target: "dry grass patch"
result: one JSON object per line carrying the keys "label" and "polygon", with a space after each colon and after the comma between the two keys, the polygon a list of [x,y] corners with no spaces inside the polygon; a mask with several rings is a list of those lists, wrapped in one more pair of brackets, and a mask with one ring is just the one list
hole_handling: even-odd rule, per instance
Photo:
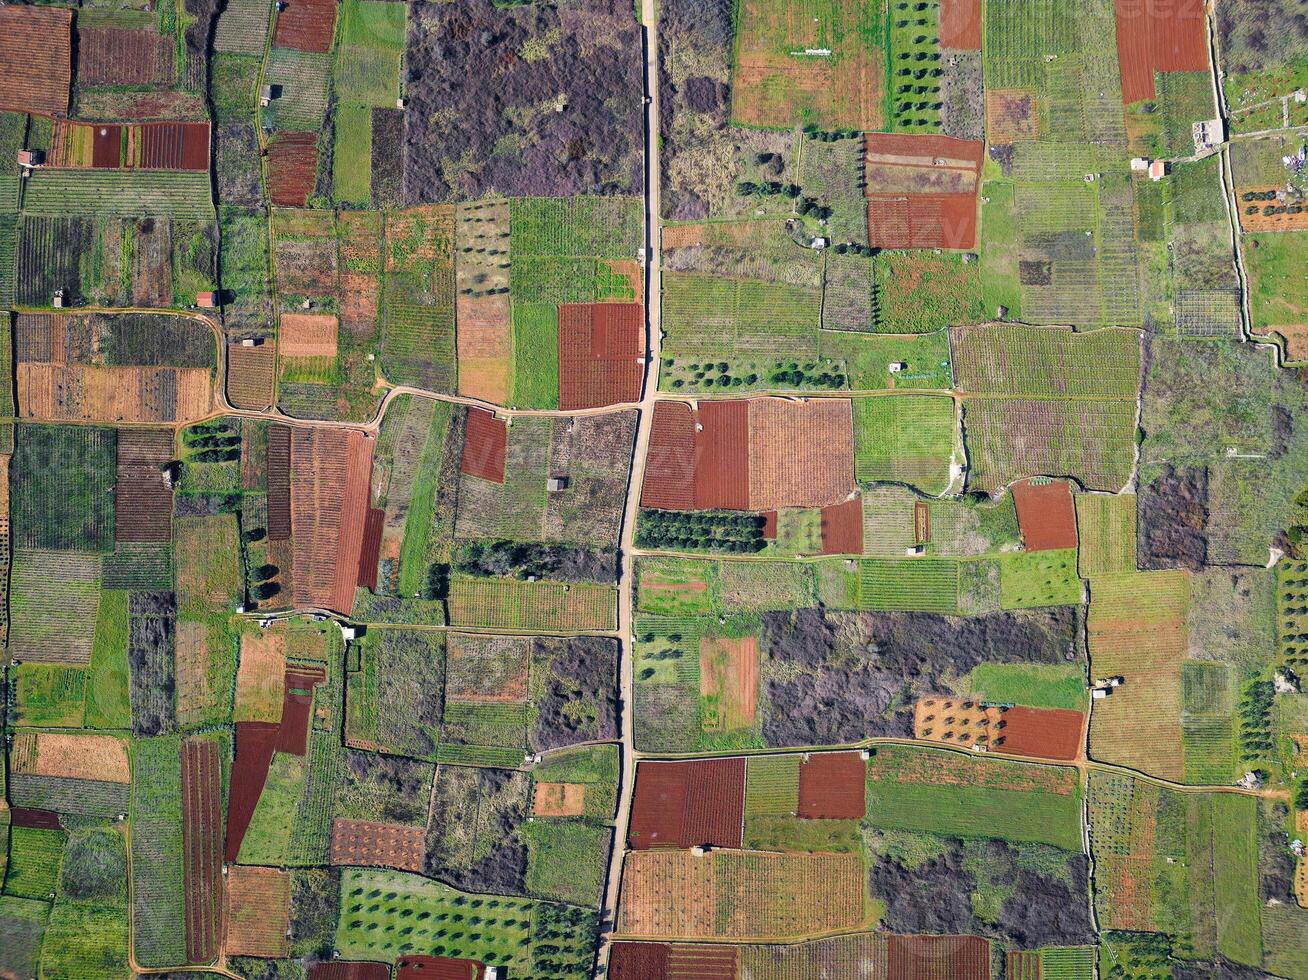
{"label": "dry grass patch", "polygon": [[269,868],[232,865],[227,876],[227,927],[225,948],[226,954],[278,958],[286,957],[289,952],[288,938],[291,879],[288,873]]}
{"label": "dry grass patch", "polygon": [[532,806],[532,815],[544,817],[570,817],[584,815],[586,784],[539,782],[534,787]]}
{"label": "dry grass patch", "polygon": [[22,733],[15,738],[11,760],[12,771],[16,774],[84,779],[126,784],[130,782],[130,768],[126,744],[120,739],[110,735],[35,733]]}
{"label": "dry grass patch", "polygon": [[283,705],[286,637],[284,630],[274,627],[258,633],[246,632],[241,635],[240,657],[236,680],[234,721],[280,722]]}
{"label": "dry grass patch", "polygon": [[323,357],[332,358],[336,357],[339,324],[336,316],[332,314],[312,314],[282,313],[280,320],[280,328],[278,342],[279,351],[283,357]]}

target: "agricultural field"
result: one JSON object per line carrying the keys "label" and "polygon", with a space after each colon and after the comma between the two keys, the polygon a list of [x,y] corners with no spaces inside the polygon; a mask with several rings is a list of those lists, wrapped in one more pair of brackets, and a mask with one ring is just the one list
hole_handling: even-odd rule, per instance
{"label": "agricultural field", "polygon": [[540,980],[737,980],[1308,976],[1308,670],[1308,299],[1301,259],[1308,230],[1308,29],[1294,0],[711,0],[399,3],[390,0],[0,3],[0,818],[0,977],[96,980],[214,970],[259,980],[477,980],[489,973]]}

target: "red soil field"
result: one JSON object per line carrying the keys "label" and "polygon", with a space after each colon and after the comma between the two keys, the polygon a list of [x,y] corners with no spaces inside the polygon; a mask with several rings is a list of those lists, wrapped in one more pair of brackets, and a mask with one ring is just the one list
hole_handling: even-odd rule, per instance
{"label": "red soil field", "polygon": [[174,458],[173,433],[167,429],[126,428],[119,431],[117,446],[115,495],[115,540],[121,542],[167,542],[171,540],[172,490],[167,484],[162,466]]}
{"label": "red soil field", "polygon": [[939,18],[939,38],[941,47],[964,50],[981,50],[981,0],[942,0]]}
{"label": "red soil field", "polygon": [[870,245],[883,248],[931,248],[970,249],[975,247],[977,222],[975,194],[927,194],[889,195],[869,194],[868,199],[868,229]]}
{"label": "red soil field", "polygon": [[745,509],[749,507],[750,472],[749,449],[749,400],[717,402],[707,401],[699,403],[698,421],[702,428],[695,436],[695,506],[702,509]]}
{"label": "red soil field", "polygon": [[268,770],[278,739],[278,724],[267,722],[236,722],[235,727],[234,759],[231,766],[224,855],[225,862],[235,862],[259,797],[267,777]]}
{"label": "red soil field", "polygon": [[312,708],[312,693],[315,686],[325,681],[326,675],[322,669],[300,667],[286,670],[284,681],[284,693],[281,719],[277,735],[275,750],[303,757],[306,753],[309,718]]}
{"label": "red soil field", "polygon": [[1155,97],[1154,71],[1207,71],[1209,66],[1203,0],[1115,0],[1117,46],[1124,105]]}
{"label": "red soil field", "polygon": [[610,303],[562,304],[558,307],[559,408],[565,410],[598,407],[639,400],[644,365],[637,360],[644,356],[644,317],[641,303]]}
{"label": "red soil field", "polygon": [[863,512],[861,495],[853,499],[844,503],[822,507],[821,515],[822,554],[832,555],[839,554],[863,554]]}
{"label": "red soil field", "polygon": [[210,128],[208,123],[165,123],[145,124],[141,125],[142,151],[141,168],[150,169],[208,171],[209,157]]}
{"label": "red soil field", "polygon": [[669,947],[665,944],[653,943],[619,942],[613,944],[610,952],[609,973],[610,980],[664,980],[667,976],[667,964]]}
{"label": "red soil field", "polygon": [[641,490],[641,507],[675,510],[693,509],[695,505],[695,421],[689,405],[679,402],[661,401],[655,403],[645,475]]}
{"label": "red soil field", "polygon": [[678,943],[668,947],[668,976],[677,980],[736,980],[739,972],[739,952],[737,947],[728,945],[701,945]]}
{"label": "red soil field", "polygon": [[266,457],[267,483],[268,533],[270,541],[288,541],[291,536],[290,473],[290,427],[271,423],[268,428]]}
{"label": "red soil field", "polygon": [[740,848],[743,828],[745,761],[738,758],[668,763],[644,761],[638,765],[629,834],[630,847],[641,850],[662,847],[687,848],[700,845]]}
{"label": "red soil field", "polygon": [[68,9],[10,4],[0,8],[0,109],[47,115],[65,115],[69,107],[71,71],[71,34],[72,12]]}
{"label": "red soil field", "polygon": [[764,521],[762,532],[762,536],[764,540],[776,540],[777,536],[778,513],[774,510],[769,510],[762,513]]}
{"label": "red soil field", "polygon": [[1083,714],[1077,711],[1062,709],[1044,709],[1014,706],[1003,713],[995,751],[1065,761],[1075,760],[1079,755],[1082,747]]}
{"label": "red soil field", "polygon": [[940,161],[966,161],[979,172],[984,156],[984,146],[983,142],[940,135],[869,133],[865,136],[865,155],[903,158],[895,161],[899,165],[911,167],[930,168],[940,165]]}
{"label": "red soil field", "polygon": [[186,941],[188,963],[209,963],[217,954],[221,933],[222,887],[222,840],[221,787],[222,769],[216,740],[209,738],[186,738],[181,745],[181,767],[183,798],[183,834]]}
{"label": "red soil field", "polygon": [[370,494],[369,490],[375,439],[361,432],[350,432],[347,441],[346,480],[341,502],[340,531],[335,559],[335,576],[330,608],[348,614],[352,607],[359,573],[366,519]]}
{"label": "red soil field", "polygon": [[333,36],[337,0],[288,0],[287,4],[277,15],[274,36],[274,44],[279,47],[315,52],[328,52]]}
{"label": "red soil field", "polygon": [[378,564],[381,540],[384,528],[385,510],[370,507],[365,517],[363,539],[359,557],[357,580],[358,585],[375,591],[377,587]]}
{"label": "red soil field", "polygon": [[10,809],[10,822],[12,826],[25,828],[54,830],[63,829],[58,813],[43,809],[20,807],[15,806]]}
{"label": "red soil field", "polygon": [[866,768],[859,752],[812,753],[801,762],[799,777],[798,817],[814,819],[861,819],[865,814],[865,796]]}
{"label": "red soil field", "polygon": [[1012,489],[1023,546],[1028,551],[1035,551],[1073,548],[1077,546],[1077,534],[1075,508],[1070,486],[1066,481],[1036,482],[1025,480],[1013,485]]}
{"label": "red soil field", "polygon": [[399,958],[396,963],[396,980],[480,980],[484,975],[483,964],[477,961],[439,956],[410,956]]}
{"label": "red soil field", "polygon": [[103,124],[94,127],[92,139],[92,156],[91,167],[99,169],[118,169],[122,164],[122,127],[118,125]]}
{"label": "red soil field", "polygon": [[461,472],[497,483],[504,483],[505,454],[507,445],[507,425],[505,421],[495,418],[491,412],[477,408],[469,408],[466,417],[464,443],[461,464]]}
{"label": "red soil field", "polygon": [[171,38],[166,38],[152,30],[109,28],[78,28],[78,59],[77,72],[80,83],[87,86],[108,85],[147,85],[161,83],[171,79],[172,57]]}
{"label": "red soil field", "polygon": [[887,967],[886,976],[902,980],[990,980],[990,945],[984,938],[973,936],[892,936],[888,938]]}
{"label": "red soil field", "polygon": [[386,964],[370,962],[334,960],[334,961],[313,963],[308,970],[308,980],[390,980],[390,970]]}
{"label": "red soil field", "polygon": [[311,133],[288,132],[275,135],[269,145],[267,154],[268,168],[268,189],[270,200],[274,205],[288,207],[304,207],[313,188],[316,175],[317,161],[317,134]]}

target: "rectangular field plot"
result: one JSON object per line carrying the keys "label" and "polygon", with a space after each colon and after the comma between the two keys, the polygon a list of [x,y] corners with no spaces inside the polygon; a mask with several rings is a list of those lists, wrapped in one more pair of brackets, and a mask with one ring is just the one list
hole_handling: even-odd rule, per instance
{"label": "rectangular field plot", "polygon": [[822,304],[821,289],[688,273],[666,273],[664,279],[665,352],[673,356],[747,356],[764,359],[771,357],[815,357],[818,352],[818,334]]}
{"label": "rectangular field plot", "polygon": [[132,788],[133,832],[131,842],[133,890],[134,953],[140,962],[163,965],[186,962],[183,865],[183,835],[180,739],[163,736],[136,741],[134,749],[135,775]]}
{"label": "rectangular field plot", "polygon": [[459,576],[451,579],[448,603],[451,624],[462,626],[524,630],[538,629],[557,630],[607,630],[615,627],[617,590],[611,586],[583,582],[569,584],[545,581],[529,582],[510,579],[485,579]]}
{"label": "rectangular field plot", "polygon": [[996,394],[1034,397],[1111,398],[1135,398],[1140,384],[1141,347],[1137,330],[1102,330],[1080,333],[1063,328],[1040,328],[1001,324],[954,328],[950,333],[954,374],[957,387],[971,394]]}
{"label": "rectangular field plot", "polygon": [[862,855],[853,854],[782,854],[717,850],[698,858],[689,851],[656,850],[631,853],[624,873],[618,929],[627,934],[656,938],[784,939],[819,932],[858,928],[865,921]]}
{"label": "rectangular field plot", "polygon": [[1085,487],[1116,492],[1129,481],[1133,464],[1136,429],[1136,406],[1133,399],[1082,400],[970,397],[964,401],[964,429],[971,468],[968,478],[969,487],[991,491],[1022,477],[1038,475],[1074,477]]}
{"label": "rectangular field plot", "polygon": [[959,590],[959,563],[953,560],[923,558],[919,559],[864,559],[859,562],[858,608],[879,611],[901,610],[955,614],[958,608]]}
{"label": "rectangular field plot", "polygon": [[1136,568],[1136,499],[1134,494],[1076,494],[1075,501],[1079,545],[1078,566],[1080,575],[1088,578],[1098,574],[1130,571]]}
{"label": "rectangular field plot", "polygon": [[116,462],[116,435],[113,429],[40,425],[19,425],[11,472],[11,510],[15,546],[42,549],[66,549],[87,552],[112,551],[114,536],[114,478]]}
{"label": "rectangular field plot", "polygon": [[1109,696],[1095,701],[1091,714],[1090,749],[1091,757],[1138,768],[1151,774],[1177,780],[1184,779],[1181,718],[1182,662],[1188,647],[1186,620],[1190,589],[1187,572],[1160,572],[1104,574],[1091,581],[1088,621],[1088,639],[1092,677],[1124,676],[1125,682]]}
{"label": "rectangular field plot", "polygon": [[14,655],[26,661],[71,664],[88,664],[91,657],[97,611],[100,600],[101,561],[100,556],[41,550],[18,550],[15,555],[9,593],[10,607],[9,639]]}
{"label": "rectangular field plot", "polygon": [[208,172],[163,171],[49,170],[36,171],[29,181],[24,201],[24,213],[47,215],[85,214],[136,218],[149,216],[185,219],[212,220],[215,215]]}
{"label": "rectangular field plot", "polygon": [[883,481],[910,484],[929,494],[941,493],[948,487],[956,440],[956,411],[952,399],[943,397],[906,395],[855,399],[853,403],[855,443],[855,476],[861,482]]}
{"label": "rectangular field plot", "polygon": [[1046,844],[1072,851],[1081,851],[1081,793],[1076,770],[964,756],[957,753],[895,746],[878,747],[868,765],[868,819],[874,826],[964,837],[984,837]]}

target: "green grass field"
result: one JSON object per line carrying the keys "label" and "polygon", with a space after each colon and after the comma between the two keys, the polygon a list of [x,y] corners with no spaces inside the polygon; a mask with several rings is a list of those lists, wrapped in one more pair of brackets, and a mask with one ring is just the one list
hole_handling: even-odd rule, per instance
{"label": "green grass field", "polygon": [[1081,581],[1077,576],[1077,549],[1034,552],[1008,553],[999,556],[1001,595],[1001,606],[1006,609],[1017,609],[1059,605],[1075,605],[1080,603],[1082,595]]}
{"label": "green grass field", "polygon": [[187,171],[83,170],[51,170],[41,169],[29,180],[23,206],[25,213],[49,215],[83,214],[119,217],[163,217],[177,219],[211,220],[215,214],[208,173]]}
{"label": "green grass field", "polygon": [[239,862],[244,864],[278,866],[285,864],[294,825],[293,818],[304,789],[306,773],[306,758],[280,752],[273,755],[266,781],[240,849]]}
{"label": "green grass field", "polygon": [[438,478],[444,456],[444,441],[449,428],[449,421],[452,410],[446,402],[437,402],[434,407],[432,417],[409,491],[409,508],[406,514],[400,552],[400,567],[397,586],[400,595],[412,595],[420,591],[426,583],[428,551]]}
{"label": "green grass field", "polygon": [[995,838],[1021,842],[1044,843],[1078,853],[1081,849],[1081,793],[1073,769],[1026,765],[993,759],[976,759],[954,753],[898,747],[880,747],[869,766],[867,821],[872,826],[969,838]]}
{"label": "green grass field", "polygon": [[790,754],[749,758],[746,763],[745,809],[747,816],[762,816],[766,815],[787,816],[797,812],[798,802],[800,754]]}
{"label": "green grass field", "polygon": [[522,827],[528,853],[526,884],[528,892],[536,897],[583,906],[590,906],[598,903],[612,830],[578,821],[538,818]]}
{"label": "green grass field", "polygon": [[144,965],[169,966],[186,962],[184,935],[181,778],[178,736],[158,736],[134,741],[131,825],[133,945],[137,960]]}
{"label": "green grass field", "polygon": [[959,564],[954,560],[922,558],[918,559],[864,559],[859,562],[859,579],[858,600],[860,609],[883,611],[891,610],[933,612],[951,614],[957,612],[959,591]]}
{"label": "green grass field", "polygon": [[1302,324],[1308,311],[1308,282],[1302,272],[1302,256],[1308,247],[1308,231],[1253,234],[1243,236],[1243,252],[1251,284],[1250,298],[1254,326],[1260,329],[1273,329],[1278,326]]}
{"label": "green grass field", "polygon": [[1079,666],[1071,664],[1030,664],[986,663],[977,666],[955,685],[959,694],[974,694],[986,702],[1084,711],[1088,705],[1084,670]]}
{"label": "green grass field", "polygon": [[[42,946],[41,963],[41,977],[67,977],[79,980],[116,980],[130,972],[127,964],[128,942],[128,920],[124,909],[95,906],[59,901],[53,908]],[[137,937],[136,951],[139,957],[141,948]],[[184,956],[173,962],[184,963]]]}
{"label": "green grass field", "polygon": [[332,191],[337,203],[366,206],[371,202],[371,107],[343,101],[336,106],[332,166]]}
{"label": "green grass field", "polygon": [[929,494],[941,494],[950,483],[950,466],[957,437],[957,419],[953,399],[939,396],[903,395],[854,399],[855,476],[861,482],[885,481],[908,483]]}
{"label": "green grass field", "polygon": [[10,830],[10,856],[4,879],[4,893],[14,897],[47,900],[55,894],[67,838],[66,833],[60,830],[48,830],[13,826]]}
{"label": "green grass field", "polygon": [[87,682],[86,670],[79,667],[49,664],[22,663],[14,668],[11,674],[16,723],[25,726],[61,727],[76,728],[83,724]]}
{"label": "green grass field", "polygon": [[490,579],[456,576],[451,578],[448,605],[452,625],[523,630],[538,629],[563,630],[600,630],[613,628],[616,615],[616,589],[612,586],[583,582],[569,584],[546,581],[529,582],[512,579]]}
{"label": "green grass field", "polygon": [[515,404],[526,407],[547,409],[558,408],[558,316],[556,304],[541,302],[514,302],[512,307],[512,343],[514,362],[512,398]]}

